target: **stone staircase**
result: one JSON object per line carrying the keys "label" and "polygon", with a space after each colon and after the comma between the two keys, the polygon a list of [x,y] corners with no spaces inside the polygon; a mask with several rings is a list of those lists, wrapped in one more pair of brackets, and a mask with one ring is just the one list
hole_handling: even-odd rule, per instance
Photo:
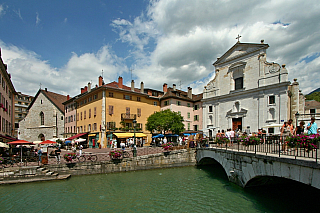
{"label": "stone staircase", "polygon": [[0,171],[0,185],[3,184],[11,184],[15,183],[32,182],[40,181],[55,180],[59,180],[68,178],[72,175],[61,175],[42,166],[28,166],[24,167],[16,167],[2,168]]}

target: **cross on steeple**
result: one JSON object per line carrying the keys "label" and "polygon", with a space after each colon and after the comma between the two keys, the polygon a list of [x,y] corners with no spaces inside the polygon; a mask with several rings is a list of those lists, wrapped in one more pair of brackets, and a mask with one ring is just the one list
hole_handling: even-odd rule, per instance
{"label": "cross on steeple", "polygon": [[239,35],[235,38],[238,39],[238,44],[240,42],[240,38],[243,37],[238,34]]}

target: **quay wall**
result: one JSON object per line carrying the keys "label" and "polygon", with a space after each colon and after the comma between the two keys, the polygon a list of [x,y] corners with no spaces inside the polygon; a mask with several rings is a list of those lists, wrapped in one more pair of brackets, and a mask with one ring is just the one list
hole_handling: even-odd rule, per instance
{"label": "quay wall", "polygon": [[145,156],[141,156],[130,158],[125,158],[118,162],[112,160],[96,162],[90,162],[61,164],[47,165],[44,166],[45,168],[58,173],[61,174],[82,175],[93,174],[100,174],[117,172],[121,172],[152,169],[188,166],[196,165],[195,149],[183,149],[181,150],[175,150],[168,153],[164,153],[150,154]]}

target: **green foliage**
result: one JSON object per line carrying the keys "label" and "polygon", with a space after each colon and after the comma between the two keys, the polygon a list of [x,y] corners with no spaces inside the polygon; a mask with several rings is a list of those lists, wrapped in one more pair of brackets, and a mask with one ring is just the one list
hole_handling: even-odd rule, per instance
{"label": "green foliage", "polygon": [[314,100],[320,102],[320,92],[315,92],[309,95],[304,96],[306,97],[306,100]]}
{"label": "green foliage", "polygon": [[184,131],[184,124],[182,123],[183,119],[183,118],[179,113],[171,111],[172,110],[169,109],[158,112],[157,112],[149,116],[147,120],[146,127],[148,131],[153,132],[153,130],[156,130],[162,133],[166,133],[166,132],[170,131],[175,134],[179,134],[179,133]]}

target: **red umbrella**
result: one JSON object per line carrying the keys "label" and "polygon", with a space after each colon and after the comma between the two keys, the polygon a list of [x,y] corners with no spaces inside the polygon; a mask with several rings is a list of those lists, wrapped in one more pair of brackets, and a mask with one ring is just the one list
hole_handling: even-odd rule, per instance
{"label": "red umbrella", "polygon": [[[28,141],[22,140],[18,140],[16,141],[8,142],[8,144],[14,145],[33,145],[33,143]],[[22,146],[21,147],[21,164],[22,162]]]}
{"label": "red umbrella", "polygon": [[44,145],[42,144],[56,144],[56,142],[48,140],[47,140],[45,141],[44,141],[38,144]]}
{"label": "red umbrella", "polygon": [[15,145],[33,145],[33,143],[28,141],[22,140],[18,140],[16,141],[8,142],[8,144]]}

